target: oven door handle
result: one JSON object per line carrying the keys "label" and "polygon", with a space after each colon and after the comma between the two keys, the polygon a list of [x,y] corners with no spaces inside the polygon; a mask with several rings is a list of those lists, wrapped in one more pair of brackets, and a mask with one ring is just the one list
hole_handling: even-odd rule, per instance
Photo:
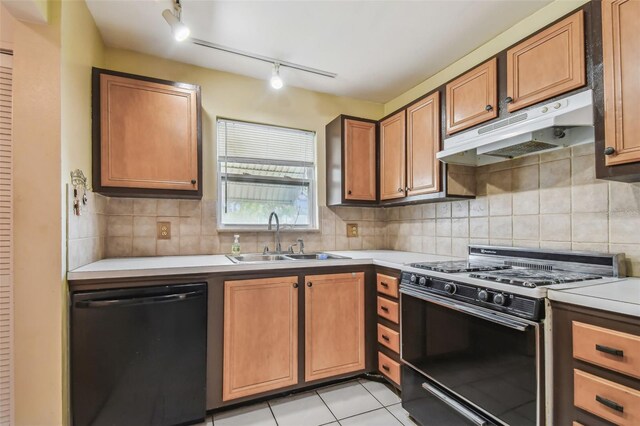
{"label": "oven door handle", "polygon": [[440,305],[492,322],[520,331],[526,331],[531,325],[529,323],[505,317],[492,312],[485,312],[477,308],[469,307],[445,299],[430,295],[427,295],[404,288],[401,292],[411,296],[416,297],[422,300]]}
{"label": "oven door handle", "polygon": [[488,424],[487,421],[470,410],[460,403],[433,386],[425,382],[422,384],[422,388],[440,400],[458,413],[471,421],[478,426],[485,426]]}

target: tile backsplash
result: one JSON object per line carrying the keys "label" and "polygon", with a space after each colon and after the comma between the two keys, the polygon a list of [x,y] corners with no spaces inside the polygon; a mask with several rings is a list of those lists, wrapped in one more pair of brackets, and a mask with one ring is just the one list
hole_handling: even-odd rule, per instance
{"label": "tile backsplash", "polygon": [[[393,249],[447,255],[466,256],[468,243],[627,253],[629,273],[640,277],[640,185],[596,180],[593,143],[476,168],[477,198],[472,200],[387,208],[320,207],[319,217],[320,230],[315,232],[301,232],[286,230],[281,233],[282,247],[286,248],[302,236],[307,251],[361,249]],[[75,268],[103,257],[147,256],[230,253],[234,232],[217,232],[215,201],[109,198],[92,193],[86,214],[79,217],[69,215],[69,269]],[[239,232],[242,252],[259,252],[267,242],[273,250],[273,232]],[[172,239],[156,240],[156,225],[160,221],[171,222]],[[346,238],[346,223],[358,223],[359,237]]]}

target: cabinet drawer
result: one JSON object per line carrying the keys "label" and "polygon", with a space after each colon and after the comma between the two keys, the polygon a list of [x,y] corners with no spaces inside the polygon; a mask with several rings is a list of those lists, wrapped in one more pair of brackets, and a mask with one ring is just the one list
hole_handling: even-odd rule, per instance
{"label": "cabinet drawer", "polygon": [[391,321],[397,324],[399,323],[399,314],[398,303],[389,300],[378,296],[377,301],[377,311],[378,315]]}
{"label": "cabinet drawer", "polygon": [[579,322],[573,320],[572,324],[573,340],[573,356],[578,359],[634,377],[640,378],[640,336],[616,331]]}
{"label": "cabinet drawer", "polygon": [[400,385],[400,364],[382,353],[383,352],[378,352],[378,366],[379,370],[382,374],[386,376],[396,384]]}
{"label": "cabinet drawer", "polygon": [[628,426],[640,424],[640,391],[635,390],[601,378],[574,368],[574,405],[597,416],[621,426]]}
{"label": "cabinet drawer", "polygon": [[378,292],[395,298],[399,298],[398,287],[398,278],[378,273],[377,276],[377,290]]}
{"label": "cabinet drawer", "polygon": [[377,326],[378,342],[399,354],[400,350],[400,338],[399,333],[379,323]]}

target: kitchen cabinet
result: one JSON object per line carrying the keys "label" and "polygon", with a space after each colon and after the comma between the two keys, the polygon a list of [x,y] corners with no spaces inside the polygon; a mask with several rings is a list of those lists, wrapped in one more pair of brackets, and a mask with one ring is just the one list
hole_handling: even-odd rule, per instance
{"label": "kitchen cabinet", "polygon": [[363,272],[315,275],[305,276],[305,381],[309,382],[320,379],[358,371],[365,369],[365,277]]}
{"label": "kitchen cabinet", "polygon": [[449,135],[487,121],[497,117],[498,113],[497,102],[497,59],[493,58],[459,77],[446,85],[446,112],[447,134]]}
{"label": "kitchen cabinet", "polygon": [[552,301],[551,305],[552,319],[553,360],[552,364],[553,372],[553,424],[570,424],[574,422],[586,425],[634,425],[640,423],[640,333],[640,318]]}
{"label": "kitchen cabinet", "polygon": [[440,111],[439,92],[435,92],[407,108],[407,123],[406,152],[407,182],[406,195],[410,196],[431,193],[440,191],[440,161],[436,158],[436,154],[440,149]]}
{"label": "kitchen cabinet", "polygon": [[200,86],[190,84],[172,82],[93,68],[93,136],[94,188],[97,192],[114,196],[147,196],[185,198],[201,198],[202,194]]}
{"label": "kitchen cabinet", "polygon": [[298,384],[298,276],[293,276],[227,281],[224,285],[223,390],[222,399],[226,401]]}
{"label": "kitchen cabinet", "polygon": [[604,79],[604,113],[605,139],[604,160],[606,166],[640,162],[640,119],[640,102],[640,80],[637,73],[640,68],[640,31],[637,26],[640,21],[640,2],[632,0],[602,0],[602,36]]}
{"label": "kitchen cabinet", "polygon": [[377,146],[376,133],[377,125],[376,121],[341,115],[326,126],[327,189],[327,205],[370,204],[377,202]]}
{"label": "kitchen cabinet", "polygon": [[400,335],[399,294],[399,272],[395,270],[386,269],[378,272],[376,277],[377,283],[377,346],[378,371],[389,380],[392,385],[399,388],[401,384]]}
{"label": "kitchen cabinet", "polygon": [[508,111],[512,112],[533,104],[537,103],[585,85],[586,81],[584,34],[584,12],[580,10],[559,22],[543,30],[513,47],[507,50],[507,97]]}
{"label": "kitchen cabinet", "polygon": [[395,114],[380,122],[379,135],[380,133],[380,196],[381,200],[386,200],[402,198],[406,195],[405,189],[406,157],[405,135],[406,131],[406,112],[403,110]]}

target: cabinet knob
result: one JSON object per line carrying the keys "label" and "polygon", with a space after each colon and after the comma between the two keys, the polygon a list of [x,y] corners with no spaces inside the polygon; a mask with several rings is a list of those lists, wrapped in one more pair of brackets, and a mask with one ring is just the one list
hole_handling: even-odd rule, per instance
{"label": "cabinet knob", "polygon": [[406,189],[406,192],[409,192],[411,188],[410,187],[406,187],[405,191]]}
{"label": "cabinet knob", "polygon": [[307,286],[310,287],[312,287],[312,282],[307,282]]}
{"label": "cabinet knob", "polygon": [[293,288],[296,289],[298,288],[298,283],[293,283]]}
{"label": "cabinet knob", "polygon": [[509,96],[506,98],[505,99],[505,103],[509,103],[513,102],[513,98]]}
{"label": "cabinet knob", "polygon": [[353,193],[351,192],[353,191],[349,190],[346,192],[350,195]]}
{"label": "cabinet knob", "polygon": [[195,185],[197,183],[196,179],[192,179],[191,182],[191,184]]}
{"label": "cabinet knob", "polygon": [[403,188],[399,187],[401,188],[398,188],[398,192],[403,192]]}
{"label": "cabinet knob", "polygon": [[604,150],[604,154],[608,156],[612,155],[617,151],[612,147],[606,147]]}
{"label": "cabinet knob", "polygon": [[492,105],[486,105],[485,110],[487,111],[491,111],[493,109]]}

